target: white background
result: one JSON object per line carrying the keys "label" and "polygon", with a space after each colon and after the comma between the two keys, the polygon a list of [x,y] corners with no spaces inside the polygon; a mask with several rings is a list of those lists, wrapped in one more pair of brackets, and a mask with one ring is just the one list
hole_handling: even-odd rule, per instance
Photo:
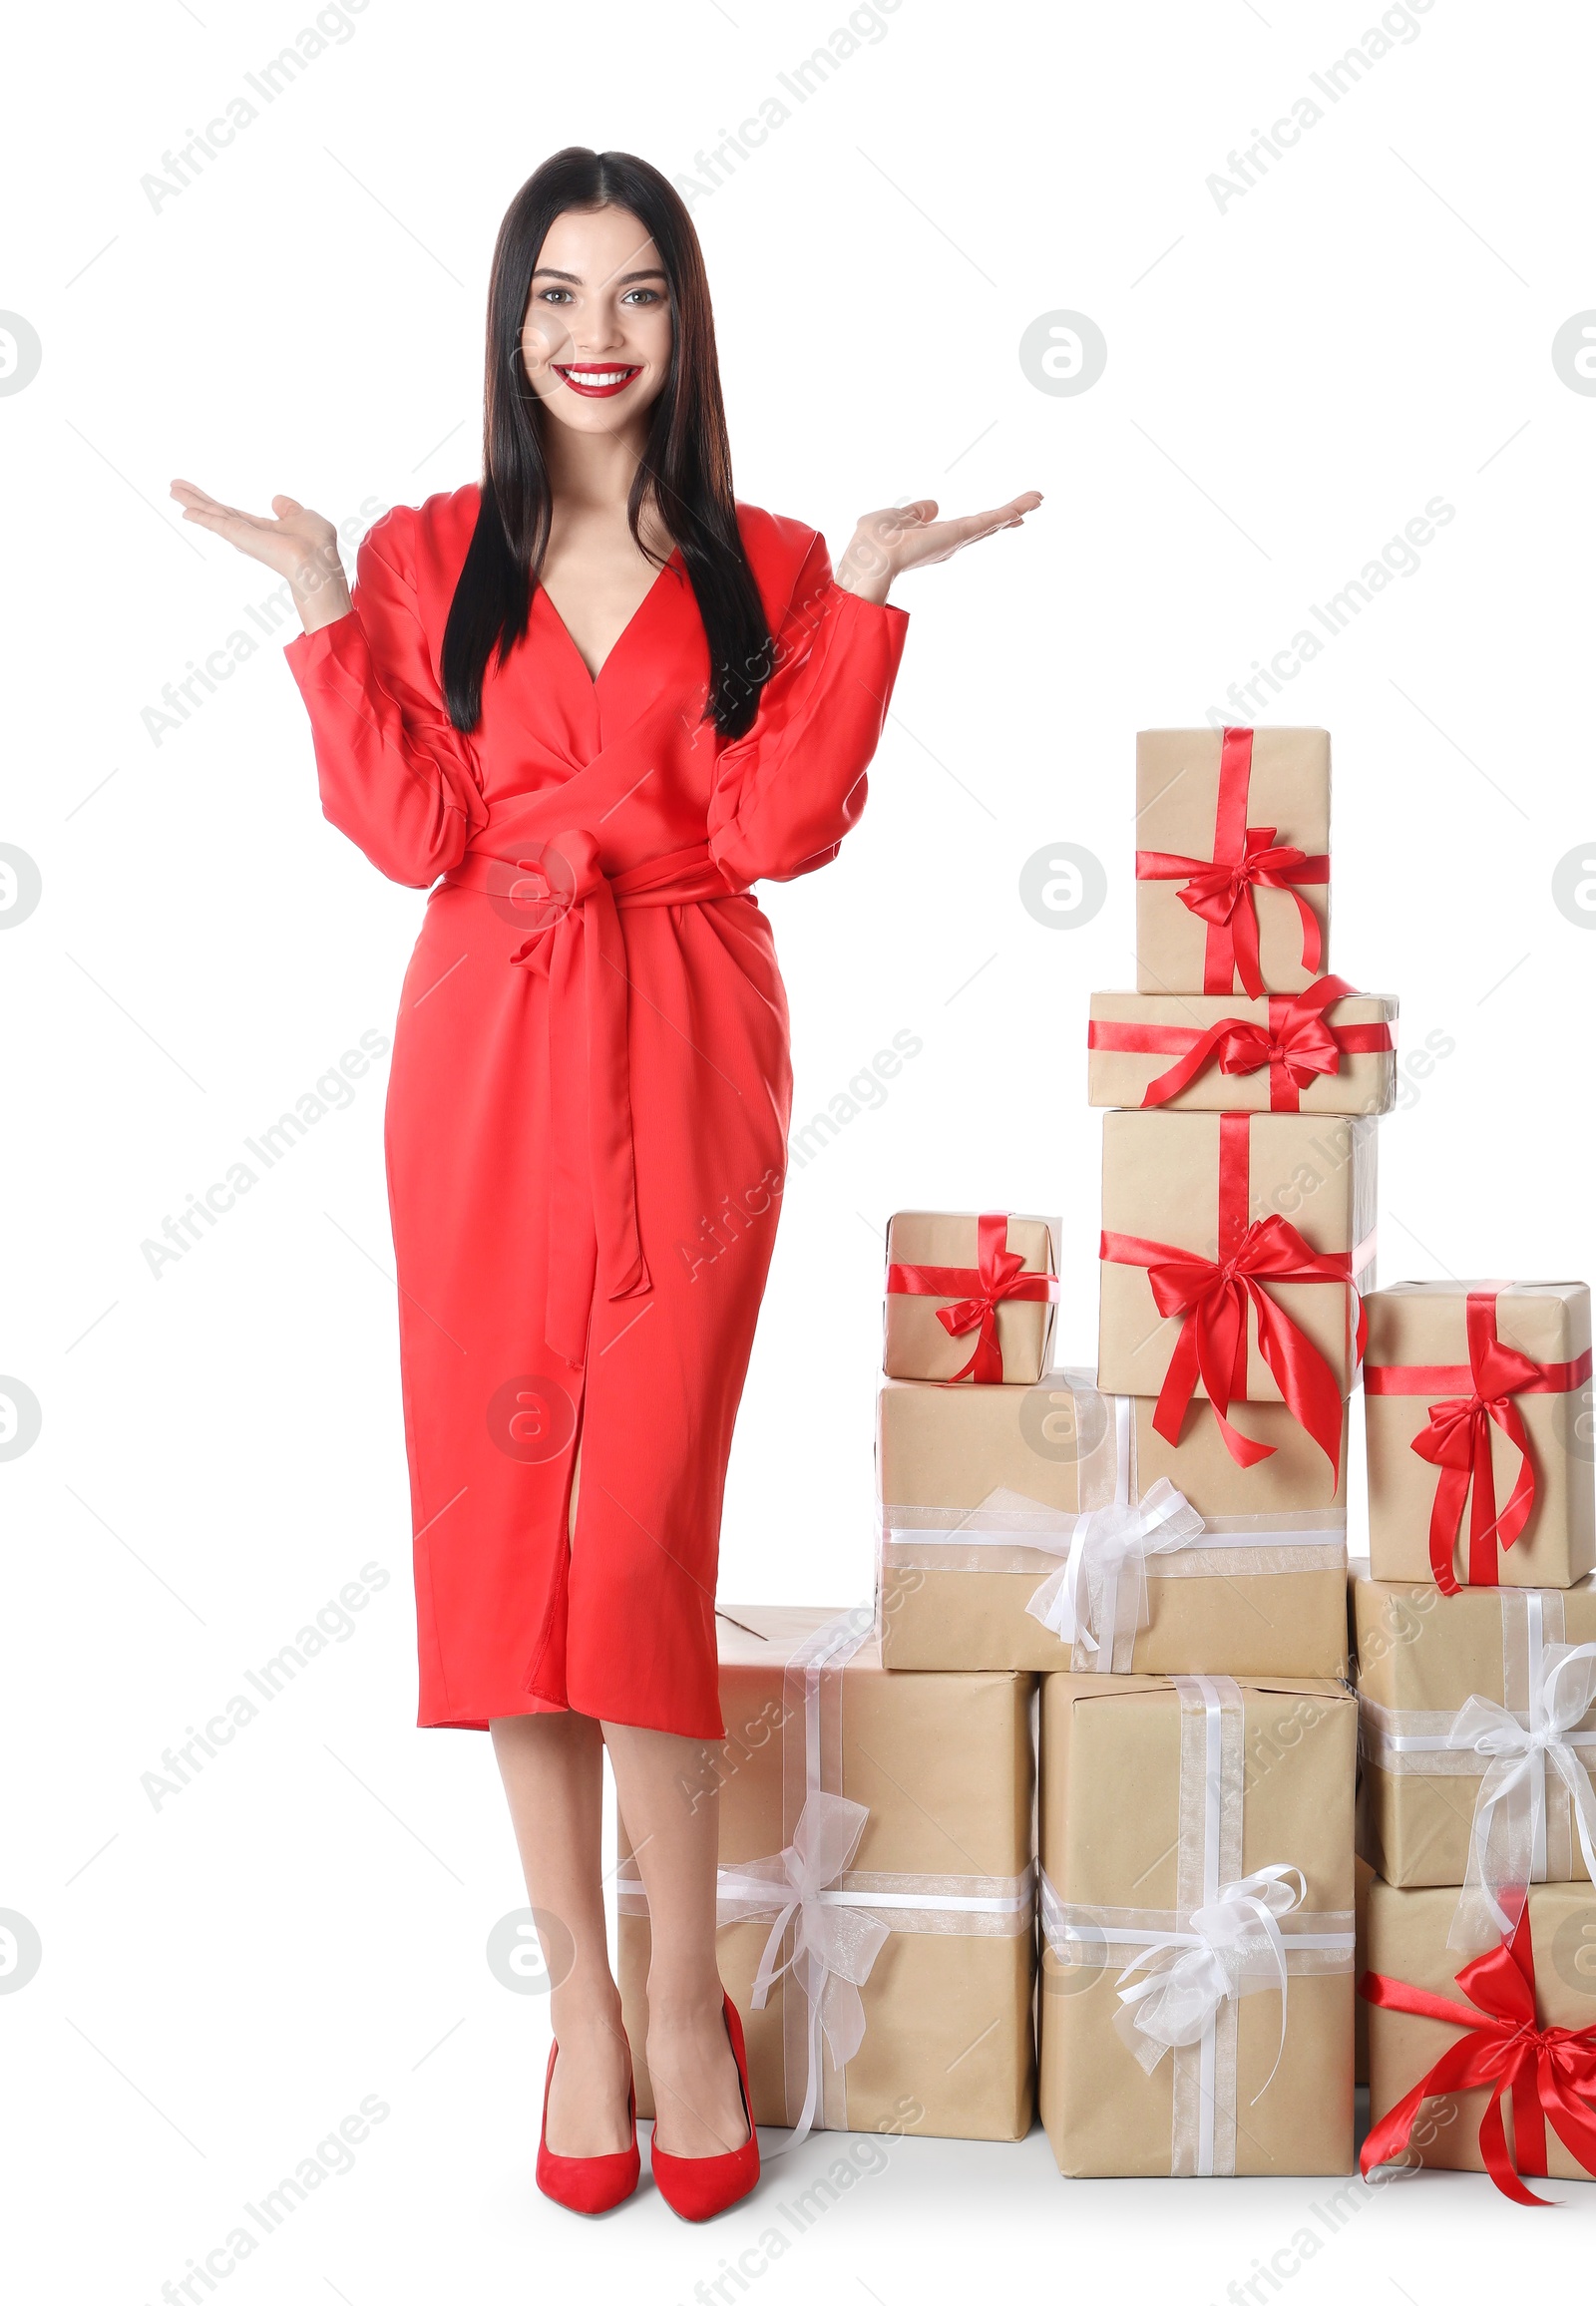
{"label": "white background", "polygon": [[[0,297],[43,341],[37,380],[0,403],[8,498],[4,840],[37,862],[44,899],[0,944],[9,1091],[0,1369],[40,1400],[44,1427],[4,1483],[4,1906],[40,1933],[39,1975],[0,2003],[0,2142],[22,2298],[153,2301],[370,2093],[392,2110],[354,2158],[222,2285],[239,2302],[552,2298],[581,2283],[687,2301],[841,2150],[819,2138],[728,2221],[694,2232],[647,2193],[596,2230],[542,2203],[530,2182],[548,2008],[490,1975],[486,1935],[524,1897],[486,1741],[415,1731],[406,1495],[380,1135],[383,1068],[158,1281],[140,1247],[369,1028],[387,1034],[423,900],[386,883],[319,818],[307,723],[271,641],[158,747],[140,717],[273,585],[173,516],[173,474],[252,507],[287,489],[338,520],[476,477],[482,304],[495,226],[524,176],[567,141],[632,149],[679,174],[847,19],[841,0],[611,0],[599,11],[378,0],[193,184],[155,209],[140,182],[310,20],[308,3],[102,5],[16,21],[3,173],[12,243]],[[1588,17],[1436,0],[1337,105],[1309,82],[1380,19],[1377,8],[1283,0],[991,10],[906,0],[696,212],[713,284],[740,495],[846,537],[858,512],[926,492],[961,510],[1043,489],[1028,526],[905,583],[908,650],[865,821],[824,875],[767,894],[792,998],[800,1116],[822,1107],[902,1028],[924,1052],[792,1182],[731,1472],[721,1584],[727,1598],[851,1602],[868,1592],[882,1225],[897,1205],[1062,1212],[1067,1354],[1093,1352],[1097,1122],[1083,1104],[1086,993],[1132,981],[1132,732],[1201,720],[1437,495],[1456,516],[1259,719],[1320,722],[1335,734],[1335,966],[1401,1001],[1403,1043],[1456,1042],[1384,1131],[1382,1275],[1590,1273],[1588,1006],[1596,943],[1552,904],[1553,867],[1596,833],[1586,676],[1595,402],[1554,373],[1553,333],[1596,300],[1590,253]],[[938,2301],[993,2287],[1216,2301],[1301,2228],[1325,2184],[1063,2185],[1039,2132],[1018,2148],[908,2141],[843,2197],[748,2294]],[[1434,2176],[1373,2196],[1286,2289],[1302,2303],[1566,2277],[1592,2200],[1529,2227],[1481,2181]],[[140,1779],[369,1561],[391,1574],[362,1616],[193,1783],[154,1809]],[[1063,839],[1101,858],[1111,894],[1089,925],[1043,929],[1017,901],[1024,861]],[[1045,395],[1020,370],[1022,331],[1055,309],[1085,311],[1107,336],[1107,372],[1082,396]],[[1306,93],[1326,117],[1223,210],[1205,180]]]}

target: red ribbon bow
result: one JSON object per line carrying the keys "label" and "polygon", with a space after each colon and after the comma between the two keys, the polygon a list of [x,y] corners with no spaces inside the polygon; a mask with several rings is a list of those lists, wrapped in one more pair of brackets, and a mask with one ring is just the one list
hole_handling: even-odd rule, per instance
{"label": "red ribbon bow", "polygon": [[[1365,1374],[1369,1391],[1378,1394],[1444,1394],[1451,1385],[1469,1390],[1431,1401],[1427,1424],[1409,1443],[1414,1453],[1439,1469],[1429,1528],[1429,1557],[1435,1585],[1449,1596],[1461,1590],[1452,1566],[1453,1546],[1461,1534],[1465,1503],[1468,1509],[1468,1584],[1493,1587],[1499,1583],[1499,1549],[1512,1546],[1524,1532],[1536,1502],[1536,1474],[1522,1415],[1513,1396],[1519,1393],[1574,1390],[1591,1375],[1590,1351],[1570,1363],[1542,1364],[1501,1342],[1497,1334],[1495,1289],[1468,1292],[1465,1315],[1469,1365],[1377,1365]],[[1519,1453],[1519,1470],[1507,1505],[1498,1513],[1492,1454],[1491,1425],[1498,1426]]]}
{"label": "red ribbon bow", "polygon": [[[1482,2087],[1490,2092],[1477,2129],[1482,2158],[1495,2186],[1512,2200],[1530,2206],[1551,2206],[1522,2183],[1521,2174],[1547,2176],[1546,2123],[1588,2173],[1596,2177],[1596,2028],[1540,2027],[1536,2022],[1535,1973],[1527,1897],[1510,1939],[1466,1964],[1454,1977],[1473,2008],[1372,1971],[1360,1981],[1360,1992],[1377,2006],[1468,2028],[1466,2035],[1446,2049],[1417,2085],[1371,2129],[1361,2152],[1362,2173],[1402,2155],[1424,2099]],[[1501,2101],[1511,2092],[1514,2150],[1507,2147]]]}
{"label": "red ribbon bow", "polygon": [[1220,1120],[1219,1255],[1210,1261],[1164,1243],[1104,1232],[1099,1253],[1106,1261],[1144,1266],[1159,1314],[1182,1319],[1153,1417],[1154,1429],[1175,1446],[1200,1376],[1226,1446],[1236,1463],[1250,1467],[1275,1452],[1236,1429],[1228,1419],[1233,1400],[1246,1397],[1249,1308],[1256,1320],[1260,1350],[1292,1415],[1325,1452],[1339,1481],[1344,1405],[1340,1380],[1318,1349],[1272,1297],[1266,1286],[1329,1282],[1347,1289],[1358,1308],[1356,1353],[1363,1357],[1366,1318],[1352,1279],[1351,1253],[1317,1253],[1285,1218],[1275,1215],[1249,1223],[1249,1115],[1223,1112]]}
{"label": "red ribbon bow", "polygon": [[892,1264],[888,1270],[888,1293],[948,1297],[956,1301],[937,1309],[936,1318],[954,1338],[978,1332],[972,1356],[948,1383],[970,1378],[977,1383],[1002,1383],[1003,1364],[997,1323],[998,1306],[1005,1301],[1052,1302],[1058,1295],[1058,1278],[1049,1274],[1023,1271],[1023,1256],[1006,1248],[1007,1215],[988,1212],[978,1217],[978,1264],[976,1268]]}
{"label": "red ribbon bow", "polygon": [[1322,967],[1323,940],[1318,917],[1300,890],[1303,886],[1329,884],[1329,855],[1311,856],[1298,847],[1275,845],[1276,827],[1248,827],[1246,820],[1254,731],[1228,728],[1223,731],[1212,861],[1153,851],[1137,852],[1136,873],[1139,880],[1183,880],[1179,900],[1208,925],[1204,961],[1204,992],[1229,993],[1237,977],[1250,997],[1263,997],[1256,891],[1261,886],[1289,893],[1297,907],[1302,925],[1302,967],[1313,975]]}

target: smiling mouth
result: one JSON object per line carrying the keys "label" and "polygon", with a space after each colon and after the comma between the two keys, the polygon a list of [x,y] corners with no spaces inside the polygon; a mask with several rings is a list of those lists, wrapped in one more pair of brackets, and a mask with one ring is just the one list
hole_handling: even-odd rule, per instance
{"label": "smiling mouth", "polygon": [[556,364],[554,369],[568,387],[586,397],[609,397],[623,390],[641,372],[640,365]]}

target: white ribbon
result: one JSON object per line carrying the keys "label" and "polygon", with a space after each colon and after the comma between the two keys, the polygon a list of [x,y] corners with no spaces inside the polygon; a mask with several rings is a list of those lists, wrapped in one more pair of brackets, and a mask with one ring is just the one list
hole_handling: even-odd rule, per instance
{"label": "white ribbon", "polygon": [[[1251,2104],[1272,2084],[1285,2047],[1289,1985],[1285,1942],[1276,1917],[1300,1908],[1306,1896],[1306,1879],[1296,1866],[1274,1863],[1221,1887],[1215,1899],[1191,1912],[1187,1929],[1160,1933],[1148,1941],[1150,1958],[1137,1957],[1119,1976],[1120,2010],[1114,2023],[1146,2072],[1153,2072],[1168,2050],[1197,2043],[1213,2025],[1222,2003],[1267,1983],[1278,1983],[1281,2001],[1279,2046],[1271,2073]],[[1275,1967],[1273,1980],[1260,1980],[1248,1973],[1261,1945]],[[1125,1981],[1136,1970],[1147,1972],[1138,1984],[1127,1986]]]}
{"label": "white ribbon", "polygon": [[[1139,1501],[1123,1500],[1078,1516],[1063,1566],[1042,1582],[1025,1605],[1026,1612],[1065,1642],[1087,1651],[1093,1671],[1111,1672],[1117,1635],[1144,1627],[1149,1620],[1146,1564],[1148,1555],[1179,1550],[1203,1534],[1205,1522],[1166,1478],[1160,1478]],[[1094,1631],[1091,1598],[1094,1589],[1099,1598]]]}
{"label": "white ribbon", "polygon": [[[807,1798],[791,1843],[776,1857],[718,1870],[716,1900],[748,1905],[744,1919],[756,1919],[776,1906],[751,1996],[752,2008],[765,2009],[771,1985],[790,1971],[805,1996],[815,2030],[822,2035],[838,2070],[850,2061],[861,2044],[867,2023],[860,1991],[891,1932],[889,1926],[852,1906],[826,1896],[850,1865],[869,1814],[867,1805],[817,1788]],[[792,2143],[809,2134],[818,2108],[821,2074],[817,2042],[812,2042],[804,2105]],[[781,1960],[781,1949],[790,1929],[792,1950]]]}
{"label": "white ribbon", "polygon": [[1297,1865],[1276,1862],[1242,1875],[1239,1869],[1245,1795],[1244,1705],[1239,1686],[1227,1676],[1172,1676],[1182,1714],[1174,1912],[1065,1905],[1044,1875],[1041,1886],[1042,1928],[1051,1951],[1064,1964],[1120,1969],[1114,2027],[1148,2074],[1172,2051],[1171,2175],[1235,2174],[1237,2004],[1245,1994],[1277,1990],[1281,1997],[1279,2042],[1273,2066],[1254,2103],[1276,2078],[1286,2042],[1289,1973],[1346,1974],[1354,1964],[1352,1915],[1304,1911],[1307,1881]]}
{"label": "white ribbon", "polygon": [[1485,1762],[1473,1813],[1463,1895],[1454,1921],[1451,1943],[1470,1943],[1481,1934],[1481,1905],[1493,1933],[1508,1936],[1517,1917],[1503,1907],[1503,1896],[1546,1877],[1547,1767],[1551,1766],[1567,1790],[1587,1874],[1596,1882],[1596,1789],[1576,1750],[1573,1733],[1596,1700],[1596,1642],[1572,1646],[1533,1641],[1527,1721],[1477,1693],[1466,1699],[1444,1740],[1450,1748],[1477,1752]]}
{"label": "white ribbon", "polygon": [[[1019,1937],[1033,1928],[1035,1881],[1032,1863],[1014,1877],[920,1875],[853,1870],[852,1863],[870,1813],[867,1806],[826,1787],[823,1779],[841,1770],[840,1673],[872,1634],[872,1612],[860,1609],[825,1622],[788,1658],[783,1677],[782,1778],[785,1818],[797,1811],[790,1842],[777,1854],[717,1870],[717,1923],[770,1921],[751,1996],[752,2008],[763,2010],[777,1981],[788,1981],[783,2008],[787,2054],[803,2058],[804,2086],[800,2112],[788,2138],[765,2153],[768,2160],[801,2144],[814,2126],[824,2127],[823,2045],[839,2075],[861,2047],[867,2024],[861,1990],[892,1931]],[[622,1911],[646,1914],[646,1894],[633,1859],[617,1882]]]}

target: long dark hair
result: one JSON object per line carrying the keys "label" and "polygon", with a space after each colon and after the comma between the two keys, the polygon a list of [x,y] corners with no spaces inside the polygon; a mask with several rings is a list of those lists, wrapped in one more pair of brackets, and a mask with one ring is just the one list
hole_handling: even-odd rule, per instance
{"label": "long dark hair", "polygon": [[547,160],[519,191],[503,220],[495,248],[488,303],[483,483],[474,535],[452,600],[442,651],[443,691],[453,725],[469,732],[480,722],[483,675],[495,650],[502,664],[527,631],[532,595],[549,540],[552,506],[538,403],[523,366],[522,339],[533,274],[548,230],[561,212],[612,204],[631,212],[653,240],[665,273],[673,326],[668,377],[651,410],[648,436],[627,505],[628,525],[642,551],[638,520],[650,497],[680,550],[707,638],[711,674],[706,716],[729,739],[751,726],[773,660],[771,633],[738,531],[709,292],[700,245],[685,203],[661,173],[632,155],[571,147]]}

